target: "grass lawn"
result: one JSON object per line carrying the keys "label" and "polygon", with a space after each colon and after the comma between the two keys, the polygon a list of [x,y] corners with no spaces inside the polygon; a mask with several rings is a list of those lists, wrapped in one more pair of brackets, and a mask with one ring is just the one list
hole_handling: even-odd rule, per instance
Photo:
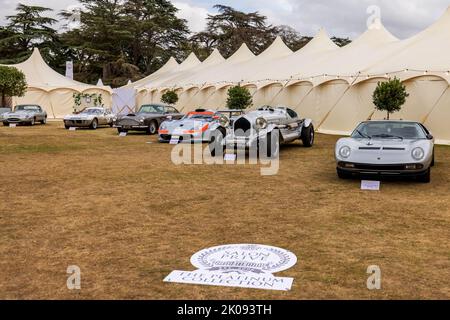
{"label": "grass lawn", "polygon": [[[279,175],[261,177],[259,165],[192,165],[174,166],[170,157],[172,145],[158,144],[156,138],[137,133],[121,138],[111,128],[70,132],[63,129],[62,122],[53,122],[45,126],[8,128],[0,126],[0,299],[317,299],[389,299],[393,298],[450,299],[450,147],[436,147],[436,167],[432,170],[432,184],[422,184],[411,181],[383,181],[381,193],[359,191],[360,181],[340,181],[336,176],[333,152],[337,137],[318,134],[315,147],[307,149],[295,144],[282,148]],[[195,270],[189,261],[194,253],[207,247],[236,243],[252,243],[276,246],[292,251],[298,258],[298,265],[276,276],[295,277],[293,288],[288,292],[279,292],[163,283],[164,277],[174,270]],[[79,265],[82,272],[82,291],[69,291],[66,286],[68,265]],[[382,272],[382,289],[374,292],[366,288],[368,265],[380,265]]]}

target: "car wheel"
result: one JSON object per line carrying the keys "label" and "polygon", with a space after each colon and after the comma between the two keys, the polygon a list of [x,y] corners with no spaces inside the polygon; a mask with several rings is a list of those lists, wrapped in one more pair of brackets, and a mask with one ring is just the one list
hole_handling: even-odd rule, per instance
{"label": "car wheel", "polygon": [[45,117],[41,122],[41,124],[45,125],[47,122],[47,118]]}
{"label": "car wheel", "polygon": [[302,129],[301,138],[303,145],[303,146],[308,148],[313,146],[315,137],[314,127],[312,124],[308,127],[303,127]]}
{"label": "car wheel", "polygon": [[428,169],[427,172],[419,176],[417,176],[417,180],[422,183],[430,183],[431,181],[431,169]]}
{"label": "car wheel", "polygon": [[9,127],[9,123],[7,122],[3,122],[3,125]]}
{"label": "car wheel", "polygon": [[90,127],[90,129],[95,130],[98,128],[98,120],[96,119],[94,119],[91,124]]}
{"label": "car wheel", "polygon": [[211,133],[210,139],[209,141],[209,145],[210,153],[212,157],[216,157],[217,154],[218,156],[218,151],[222,150],[222,156],[224,155],[226,148],[226,147],[222,145],[222,142],[226,134],[225,130],[222,128],[220,128]]}
{"label": "car wheel", "polygon": [[65,129],[68,130],[70,129],[70,126],[66,125],[65,124]]}
{"label": "car wheel", "polygon": [[30,126],[34,126],[36,121],[36,119],[34,118],[32,118],[30,124]]}
{"label": "car wheel", "polygon": [[433,149],[432,161],[431,163],[431,167],[434,167],[435,165],[435,154]]}
{"label": "car wheel", "polygon": [[340,179],[348,180],[349,179],[353,176],[352,175],[339,169],[337,169],[337,174]]}
{"label": "car wheel", "polygon": [[156,121],[151,121],[148,128],[147,133],[150,135],[154,135],[156,134],[158,130],[158,126]]}
{"label": "car wheel", "polygon": [[[268,158],[275,158],[279,156],[280,146],[280,134],[278,130],[275,130],[267,134],[265,142],[265,156]],[[275,134],[276,137],[275,142],[274,140],[272,144],[272,138]]]}

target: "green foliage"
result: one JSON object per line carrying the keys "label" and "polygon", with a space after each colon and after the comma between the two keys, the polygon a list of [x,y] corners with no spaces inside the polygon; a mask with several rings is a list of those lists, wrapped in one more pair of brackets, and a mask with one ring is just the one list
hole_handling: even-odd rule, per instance
{"label": "green foliage", "polygon": [[379,82],[373,94],[373,102],[375,105],[377,110],[387,112],[387,120],[392,113],[400,111],[402,106],[406,101],[406,99],[409,95],[406,90],[406,88],[397,77],[386,82]]}
{"label": "green foliage", "polygon": [[161,100],[164,103],[171,105],[173,105],[177,103],[179,99],[178,94],[173,90],[169,90],[162,95]]}
{"label": "green foliage", "polygon": [[13,67],[0,66],[0,88],[1,102],[1,106],[6,106],[6,97],[12,97],[16,96],[20,97],[24,96],[27,89],[27,85],[26,80],[24,73]]}
{"label": "green foliage", "polygon": [[233,110],[242,110],[246,109],[251,106],[253,102],[252,100],[252,96],[250,92],[247,88],[239,86],[231,87],[228,91],[227,108]]}
{"label": "green foliage", "polygon": [[56,30],[50,27],[58,21],[43,15],[47,12],[52,11],[52,9],[38,6],[31,6],[19,4],[16,9],[16,15],[7,16],[8,24],[0,34],[0,49],[2,63],[18,63],[28,58],[33,47],[37,47],[41,49],[44,54],[50,61],[55,49],[59,44],[58,36]]}
{"label": "green foliage", "polygon": [[83,103],[89,103],[90,106],[101,107],[103,107],[103,98],[102,94],[94,94],[75,93],[73,94],[74,104],[74,113],[79,112]]}

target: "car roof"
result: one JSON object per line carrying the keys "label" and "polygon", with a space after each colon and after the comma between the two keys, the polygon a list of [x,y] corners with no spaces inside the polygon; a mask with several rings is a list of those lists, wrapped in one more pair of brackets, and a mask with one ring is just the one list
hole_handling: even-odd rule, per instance
{"label": "car roof", "polygon": [[414,124],[420,124],[420,123],[416,121],[404,120],[367,120],[369,121],[365,121],[361,122],[361,124],[366,123],[397,123]]}

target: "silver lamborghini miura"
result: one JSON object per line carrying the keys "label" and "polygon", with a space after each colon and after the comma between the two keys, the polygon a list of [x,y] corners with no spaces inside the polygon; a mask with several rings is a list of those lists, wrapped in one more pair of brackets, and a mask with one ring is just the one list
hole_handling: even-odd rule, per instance
{"label": "silver lamborghini miura", "polygon": [[409,176],[417,178],[420,182],[429,183],[431,168],[434,164],[434,139],[430,132],[421,123],[408,121],[368,121],[359,124],[350,137],[338,140],[335,150],[335,154],[337,165],[337,173],[340,178],[345,179],[354,176],[368,176],[372,177],[389,176]]}

